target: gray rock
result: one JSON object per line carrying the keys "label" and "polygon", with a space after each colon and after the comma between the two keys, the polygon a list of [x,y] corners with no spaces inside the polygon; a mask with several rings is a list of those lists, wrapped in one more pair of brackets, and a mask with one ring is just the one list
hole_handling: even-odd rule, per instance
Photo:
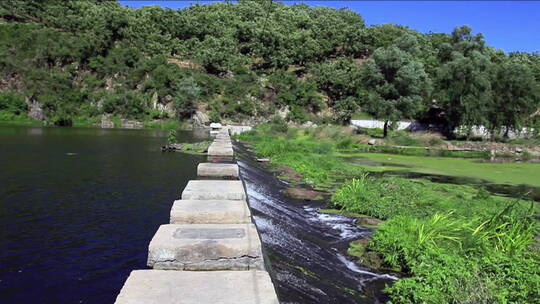
{"label": "gray rock", "polygon": [[376,140],[375,139],[371,139],[368,141],[368,145],[376,145]]}
{"label": "gray rock", "polygon": [[193,115],[192,118],[194,126],[201,127],[206,126],[210,121],[208,115],[200,111],[196,111]]}
{"label": "gray rock", "polygon": [[32,100],[34,101],[27,101],[29,108],[28,116],[33,119],[35,120],[39,120],[41,121],[45,119],[45,115],[43,110],[40,105],[39,102]]}
{"label": "gray rock", "polygon": [[144,126],[142,123],[135,120],[121,119],[121,126],[122,128],[131,129],[140,129],[144,127]]}
{"label": "gray rock", "polygon": [[115,126],[113,121],[109,119],[106,115],[102,115],[101,117],[101,121],[100,126],[102,128],[114,128]]}
{"label": "gray rock", "polygon": [[289,114],[290,110],[288,106],[286,106],[281,109],[279,109],[276,113],[280,118],[285,119],[286,119],[287,115]]}

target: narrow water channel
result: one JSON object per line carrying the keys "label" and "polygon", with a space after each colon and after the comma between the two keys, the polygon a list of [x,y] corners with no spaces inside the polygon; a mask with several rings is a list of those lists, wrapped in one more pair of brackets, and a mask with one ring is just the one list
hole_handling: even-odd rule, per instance
{"label": "narrow water channel", "polygon": [[382,291],[386,283],[391,283],[396,278],[391,274],[378,274],[356,263],[346,252],[350,241],[361,238],[371,233],[371,229],[356,225],[354,218],[332,214],[325,214],[317,211],[325,202],[308,202],[304,200],[291,198],[282,193],[288,184],[263,168],[262,164],[255,161],[242,145],[237,145],[236,150],[242,178],[245,184],[254,220],[259,230],[268,257],[270,270],[273,276],[281,303],[384,303],[386,299]]}

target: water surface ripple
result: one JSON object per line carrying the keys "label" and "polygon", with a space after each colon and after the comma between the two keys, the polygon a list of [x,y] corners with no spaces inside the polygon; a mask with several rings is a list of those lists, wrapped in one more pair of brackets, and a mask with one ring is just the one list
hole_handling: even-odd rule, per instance
{"label": "water surface ripple", "polygon": [[[0,303],[113,303],[124,282],[131,270],[146,268],[147,247],[158,226],[167,222],[173,200],[177,198],[188,180],[196,178],[196,166],[204,157],[173,153],[160,153],[159,146],[165,142],[166,132],[149,130],[113,130],[68,128],[0,127]],[[180,141],[194,141],[206,135],[180,131]]]}

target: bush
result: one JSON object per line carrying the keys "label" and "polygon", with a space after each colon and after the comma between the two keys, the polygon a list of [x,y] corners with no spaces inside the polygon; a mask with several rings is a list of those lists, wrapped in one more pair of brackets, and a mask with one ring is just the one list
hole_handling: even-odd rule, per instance
{"label": "bush", "polygon": [[420,146],[421,144],[419,140],[411,136],[404,134],[400,134],[392,137],[391,139],[394,144],[402,146]]}
{"label": "bush", "polygon": [[409,273],[414,276],[401,279],[388,289],[394,303],[535,303],[539,297],[540,275],[540,259],[537,251],[528,251],[534,240],[535,221],[533,213],[514,203],[495,215],[485,217],[464,219],[449,213],[443,214],[437,213],[429,217],[419,218],[408,216],[397,216],[380,225],[369,244],[369,249],[381,253],[387,265]]}
{"label": "bush", "polygon": [[177,131],[175,130],[171,130],[168,132],[167,139],[167,145],[171,145],[176,143],[177,141]]}
{"label": "bush", "polygon": [[374,217],[385,219],[404,214],[426,215],[428,211],[427,205],[424,201],[421,194],[413,183],[403,179],[397,178],[382,178],[376,179],[363,174],[360,178],[353,179],[343,184],[340,188],[336,190],[331,200],[334,205],[344,210],[368,215]]}
{"label": "bush", "polygon": [[354,144],[353,140],[350,138],[344,138],[346,139],[339,140],[336,145],[337,148],[345,150],[346,149],[350,149]]}
{"label": "bush", "polygon": [[17,93],[7,92],[0,92],[0,111],[5,111],[17,115],[26,114],[27,106],[24,100],[23,96]]}

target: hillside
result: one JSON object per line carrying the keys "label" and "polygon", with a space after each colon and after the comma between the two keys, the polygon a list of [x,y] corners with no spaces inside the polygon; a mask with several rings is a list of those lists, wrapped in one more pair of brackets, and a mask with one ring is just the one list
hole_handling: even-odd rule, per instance
{"label": "hillside", "polygon": [[307,121],[344,123],[360,112],[390,122],[404,118],[422,119],[429,108],[435,106],[441,110],[451,129],[460,126],[486,125],[490,130],[515,129],[535,124],[532,114],[540,107],[540,55],[536,53],[506,53],[485,45],[482,34],[473,34],[469,27],[458,27],[451,33],[421,33],[399,25],[366,26],[361,16],[351,10],[301,5],[290,6],[270,1],[243,1],[192,6],[181,10],[164,9],[154,6],[133,9],[112,1],[35,1],[14,0],[0,2],[0,121],[27,120],[27,115],[57,125],[81,125],[97,123],[104,114],[114,119],[127,118],[143,121],[191,119],[196,112],[206,113],[211,121],[232,121],[250,123],[282,117],[287,120],[302,123]]}

